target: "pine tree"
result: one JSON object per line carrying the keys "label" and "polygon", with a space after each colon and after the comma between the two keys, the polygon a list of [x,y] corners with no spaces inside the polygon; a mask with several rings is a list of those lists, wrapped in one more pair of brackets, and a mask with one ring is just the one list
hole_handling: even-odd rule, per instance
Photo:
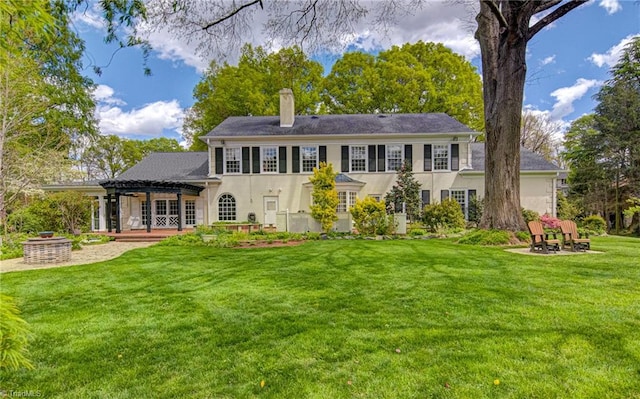
{"label": "pine tree", "polygon": [[415,221],[420,219],[422,202],[420,194],[420,183],[414,177],[410,164],[405,161],[402,165],[397,174],[397,184],[392,187],[391,191],[385,195],[385,201],[390,211],[395,212],[400,212],[405,211],[410,221]]}

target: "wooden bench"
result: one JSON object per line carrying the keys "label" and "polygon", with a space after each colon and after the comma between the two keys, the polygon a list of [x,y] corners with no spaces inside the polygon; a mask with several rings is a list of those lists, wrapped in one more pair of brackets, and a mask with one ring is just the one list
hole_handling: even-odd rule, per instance
{"label": "wooden bench", "polygon": [[555,252],[560,250],[560,240],[556,238],[556,233],[545,233],[542,223],[539,221],[529,221],[528,226],[531,237],[531,252],[540,252],[546,254],[548,254],[550,250]]}

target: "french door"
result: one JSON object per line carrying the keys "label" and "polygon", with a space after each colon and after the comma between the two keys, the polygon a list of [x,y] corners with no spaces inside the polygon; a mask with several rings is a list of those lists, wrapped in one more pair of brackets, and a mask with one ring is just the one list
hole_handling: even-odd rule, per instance
{"label": "french door", "polygon": [[156,199],[154,202],[153,226],[160,228],[177,228],[179,219],[178,212],[178,201],[173,199]]}

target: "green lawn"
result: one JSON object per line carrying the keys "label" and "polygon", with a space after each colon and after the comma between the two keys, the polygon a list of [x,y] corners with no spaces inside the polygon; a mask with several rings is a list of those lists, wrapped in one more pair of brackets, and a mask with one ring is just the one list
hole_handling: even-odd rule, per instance
{"label": "green lawn", "polygon": [[36,391],[46,398],[502,398],[640,398],[640,239],[597,237],[592,247],[606,254],[542,257],[508,253],[501,249],[461,245],[445,240],[406,240],[385,241],[339,240],[309,242],[297,247],[237,249],[156,246],[127,253],[114,261],[82,266],[0,274],[2,292],[15,297],[33,331],[30,357],[37,369],[1,373],[0,391]]}

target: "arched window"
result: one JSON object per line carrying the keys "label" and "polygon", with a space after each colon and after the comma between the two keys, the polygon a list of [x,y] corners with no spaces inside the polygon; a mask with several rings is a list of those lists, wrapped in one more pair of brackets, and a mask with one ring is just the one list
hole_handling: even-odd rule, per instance
{"label": "arched window", "polygon": [[220,221],[236,221],[236,200],[232,195],[228,194],[224,194],[219,198],[218,205],[218,212]]}

